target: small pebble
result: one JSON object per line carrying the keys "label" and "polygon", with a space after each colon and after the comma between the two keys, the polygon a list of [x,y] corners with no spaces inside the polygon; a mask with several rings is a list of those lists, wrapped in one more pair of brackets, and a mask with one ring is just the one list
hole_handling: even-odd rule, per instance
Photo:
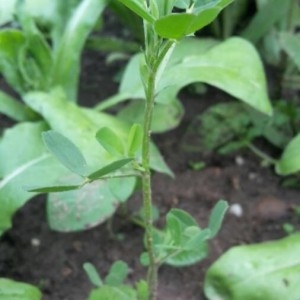
{"label": "small pebble", "polygon": [[245,163],[245,162],[244,158],[240,156],[236,156],[235,159],[236,164],[239,166],[243,166]]}
{"label": "small pebble", "polygon": [[37,238],[32,238],[31,241],[31,245],[34,247],[39,247],[41,243],[41,241]]}
{"label": "small pebble", "polygon": [[229,213],[239,218],[242,217],[243,213],[243,209],[241,205],[237,203],[233,203],[235,204],[230,205],[229,209]]}

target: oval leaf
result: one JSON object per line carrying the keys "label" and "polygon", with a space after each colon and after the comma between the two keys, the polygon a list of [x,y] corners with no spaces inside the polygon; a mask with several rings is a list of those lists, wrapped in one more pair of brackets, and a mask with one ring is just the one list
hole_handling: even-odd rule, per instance
{"label": "oval leaf", "polygon": [[93,264],[89,263],[84,263],[83,267],[91,283],[97,287],[99,287],[103,285],[102,281],[97,271],[97,270]]}
{"label": "oval leaf", "polygon": [[210,238],[213,238],[217,234],[221,227],[224,216],[228,208],[228,204],[227,202],[223,200],[219,200],[217,204],[214,207],[211,213],[209,220],[209,226],[208,226],[211,232]]}
{"label": "oval leaf", "polygon": [[128,156],[133,157],[135,156],[138,151],[140,151],[140,150],[142,146],[143,134],[143,130],[141,125],[139,124],[133,124],[129,132],[128,137]]}
{"label": "oval leaf", "polygon": [[82,154],[78,148],[68,139],[59,133],[52,130],[42,133],[44,142],[51,153],[66,167],[73,172],[82,176],[86,173],[86,162]]}
{"label": "oval leaf", "polygon": [[102,145],[104,149],[113,155],[119,156],[124,154],[124,147],[122,142],[119,137],[114,131],[107,127],[104,127],[97,131],[96,136],[98,142]]}

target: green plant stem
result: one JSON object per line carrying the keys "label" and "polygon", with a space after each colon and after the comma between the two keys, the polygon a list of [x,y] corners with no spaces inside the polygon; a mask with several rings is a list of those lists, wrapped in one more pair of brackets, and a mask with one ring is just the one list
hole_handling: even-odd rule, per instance
{"label": "green plant stem", "polygon": [[[151,125],[154,103],[155,99],[156,85],[155,87],[156,78],[159,68],[164,59],[174,42],[172,41],[167,41],[164,46],[160,49],[161,43],[158,44],[159,49],[156,49],[159,54],[151,66],[148,62],[147,68],[148,72],[147,77],[147,81],[145,85],[145,93],[146,97],[145,106],[143,130],[142,155],[142,164],[143,170],[142,174],[143,196],[143,202],[145,223],[146,239],[146,245],[149,257],[149,265],[147,279],[150,294],[148,299],[153,300],[157,299],[157,281],[158,265],[156,261],[153,244],[153,227],[152,204],[151,174],[150,169],[150,153]],[[153,57],[150,59],[145,58],[147,62],[152,61]]]}
{"label": "green plant stem", "polygon": [[251,143],[250,143],[246,145],[248,146],[247,147],[254,153],[265,161],[269,164],[276,164],[276,160],[265,153],[259,149]]}

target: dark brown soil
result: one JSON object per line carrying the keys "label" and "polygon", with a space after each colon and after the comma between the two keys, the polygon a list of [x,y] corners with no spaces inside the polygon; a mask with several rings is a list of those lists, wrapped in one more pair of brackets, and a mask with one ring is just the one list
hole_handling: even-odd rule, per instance
{"label": "dark brown soil", "polygon": [[[282,228],[283,223],[288,222],[299,228],[299,222],[293,212],[293,207],[300,204],[299,191],[281,187],[281,177],[276,176],[271,168],[262,167],[258,158],[245,150],[225,157],[216,154],[202,155],[198,153],[188,153],[183,151],[182,142],[187,128],[194,116],[210,105],[223,101],[231,101],[230,97],[210,87],[208,93],[201,96],[191,94],[187,91],[182,93],[181,98],[186,109],[186,114],[179,128],[167,133],[154,137],[168,163],[175,173],[177,178],[172,179],[160,174],[153,174],[153,194],[155,203],[161,214],[160,225],[169,208],[176,207],[186,210],[192,214],[202,226],[206,225],[211,209],[218,199],[225,199],[231,204],[240,204],[243,210],[242,216],[238,217],[230,213],[227,214],[221,232],[210,244],[209,256],[204,261],[190,267],[178,268],[163,266],[159,273],[159,300],[198,300],[205,299],[202,293],[203,282],[206,270],[221,254],[233,245],[253,243],[279,238],[286,235]],[[0,277],[6,277],[31,283],[40,287],[46,300],[85,300],[92,286],[89,282],[82,268],[84,262],[92,262],[98,269],[102,275],[106,273],[113,261],[121,259],[127,262],[132,270],[129,280],[133,282],[145,276],[145,269],[139,265],[139,256],[143,250],[142,238],[143,234],[142,229],[118,216],[114,217],[112,224],[116,234],[122,234],[123,240],[113,239],[109,233],[107,224],[103,224],[89,231],[64,234],[51,231],[47,224],[45,213],[45,199],[40,196],[27,203],[15,216],[13,228],[2,237],[0,243]],[[118,86],[110,80],[117,70],[116,66],[105,66],[103,59],[103,55],[88,51],[83,63],[84,70],[80,91],[81,104],[92,105],[114,93]],[[138,210],[141,202],[141,196],[138,192],[128,203],[131,210]],[[200,171],[192,170],[189,166],[190,161],[206,161],[206,168]],[[4,120],[0,119],[1,124],[7,125]],[[36,245],[37,240],[40,244]]]}

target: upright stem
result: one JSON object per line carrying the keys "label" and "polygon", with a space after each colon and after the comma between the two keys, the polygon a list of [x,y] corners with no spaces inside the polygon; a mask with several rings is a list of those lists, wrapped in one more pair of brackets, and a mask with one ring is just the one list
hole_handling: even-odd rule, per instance
{"label": "upright stem", "polygon": [[[155,59],[150,59],[154,63],[151,65],[147,65],[148,74],[147,75],[145,85],[145,93],[146,97],[145,106],[143,130],[142,159],[143,175],[142,173],[143,195],[143,201],[145,225],[147,249],[149,257],[149,264],[147,280],[150,294],[149,299],[154,300],[157,298],[157,282],[158,264],[156,261],[153,243],[153,227],[152,204],[151,174],[150,169],[150,149],[151,129],[151,125],[154,103],[155,99],[156,85],[155,87],[157,73],[162,62],[174,42],[167,41],[162,48],[157,49],[159,54]],[[153,49],[156,47],[150,47]],[[149,61],[146,57],[146,61]]]}

